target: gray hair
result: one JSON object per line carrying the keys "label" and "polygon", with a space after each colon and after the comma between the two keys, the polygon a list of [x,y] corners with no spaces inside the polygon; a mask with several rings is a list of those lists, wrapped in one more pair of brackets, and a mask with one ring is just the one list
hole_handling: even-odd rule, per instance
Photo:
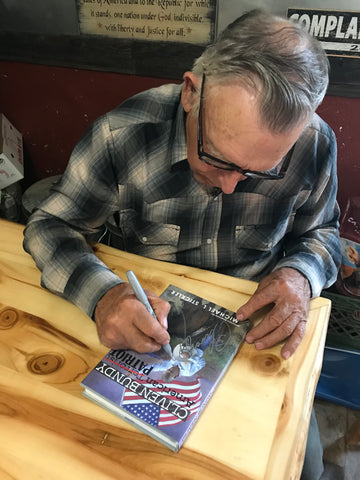
{"label": "gray hair", "polygon": [[220,34],[215,42],[207,47],[203,53],[194,63],[193,72],[199,79],[205,72],[207,80],[220,83],[227,81],[239,80],[257,90],[260,112],[265,125],[275,132],[284,132],[314,112],[323,99],[327,89],[329,78],[329,63],[326,55],[319,42],[308,34],[303,27],[284,18],[272,15],[262,10],[253,10],[240,17],[232,23]]}

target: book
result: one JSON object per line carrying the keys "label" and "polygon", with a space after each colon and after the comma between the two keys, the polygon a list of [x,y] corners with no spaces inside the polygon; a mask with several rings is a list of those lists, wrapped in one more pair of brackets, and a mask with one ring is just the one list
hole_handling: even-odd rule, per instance
{"label": "book", "polygon": [[169,302],[171,307],[168,317],[168,328],[172,353],[171,357],[162,349],[155,353],[141,354],[132,350],[110,350],[107,354],[82,381],[83,395],[162,443],[175,452],[179,450],[243,342],[247,333],[251,326],[250,320],[238,321],[234,312],[205,299],[171,285],[159,296]]}

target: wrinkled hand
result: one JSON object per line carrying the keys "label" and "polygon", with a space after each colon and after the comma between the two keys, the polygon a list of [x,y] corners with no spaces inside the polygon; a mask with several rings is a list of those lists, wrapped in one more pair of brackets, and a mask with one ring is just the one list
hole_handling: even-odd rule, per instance
{"label": "wrinkled hand", "polygon": [[97,327],[98,336],[102,344],[113,349],[132,349],[141,353],[158,351],[162,345],[168,344],[170,339],[167,329],[167,316],[170,309],[170,304],[156,296],[155,294],[147,290],[145,292],[154,311],[157,317],[157,320],[148,312],[143,304],[137,300],[131,286],[127,283],[123,283],[112,288],[101,298],[96,307],[95,312],[95,320]]}
{"label": "wrinkled hand", "polygon": [[299,345],[305,333],[307,319],[309,310],[310,292],[310,286],[308,281],[301,273],[294,269],[290,268],[282,268],[273,272],[262,280],[259,284],[255,293],[248,302],[238,309],[236,317],[240,320],[246,319],[256,311],[267,305],[272,304],[274,305],[270,312],[266,315],[262,321],[247,334],[246,341],[249,343],[254,343],[255,347],[259,350],[273,346],[282,341],[287,339],[281,351],[282,358],[288,359],[295,351]]}

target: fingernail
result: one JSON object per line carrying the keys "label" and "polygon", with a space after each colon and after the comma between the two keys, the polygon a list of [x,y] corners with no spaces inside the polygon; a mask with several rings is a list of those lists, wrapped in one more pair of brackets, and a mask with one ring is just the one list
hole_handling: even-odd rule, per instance
{"label": "fingernail", "polygon": [[248,335],[247,337],[246,335],[246,341],[249,343],[253,343],[253,337]]}
{"label": "fingernail", "polygon": [[259,350],[263,348],[263,344],[261,342],[257,342],[254,344],[256,349],[260,349]]}
{"label": "fingernail", "polygon": [[290,352],[288,351],[286,351],[282,353],[282,357],[286,360],[290,357]]}

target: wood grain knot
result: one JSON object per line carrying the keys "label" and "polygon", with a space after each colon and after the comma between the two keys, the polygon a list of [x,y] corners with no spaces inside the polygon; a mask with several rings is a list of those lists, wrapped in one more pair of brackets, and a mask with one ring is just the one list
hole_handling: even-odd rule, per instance
{"label": "wood grain knot", "polygon": [[35,356],[30,359],[27,365],[28,369],[33,373],[40,375],[45,375],[50,374],[56,371],[61,368],[64,362],[64,357],[59,354],[49,353]]}
{"label": "wood grain knot", "polygon": [[18,316],[19,318],[17,311],[12,309],[5,309],[7,310],[3,310],[0,314],[0,329],[9,329],[13,327],[16,323],[18,320]]}
{"label": "wood grain knot", "polygon": [[252,367],[257,371],[263,374],[271,375],[275,374],[279,372],[282,366],[281,359],[274,355],[265,353],[263,354],[257,354],[252,360]]}

